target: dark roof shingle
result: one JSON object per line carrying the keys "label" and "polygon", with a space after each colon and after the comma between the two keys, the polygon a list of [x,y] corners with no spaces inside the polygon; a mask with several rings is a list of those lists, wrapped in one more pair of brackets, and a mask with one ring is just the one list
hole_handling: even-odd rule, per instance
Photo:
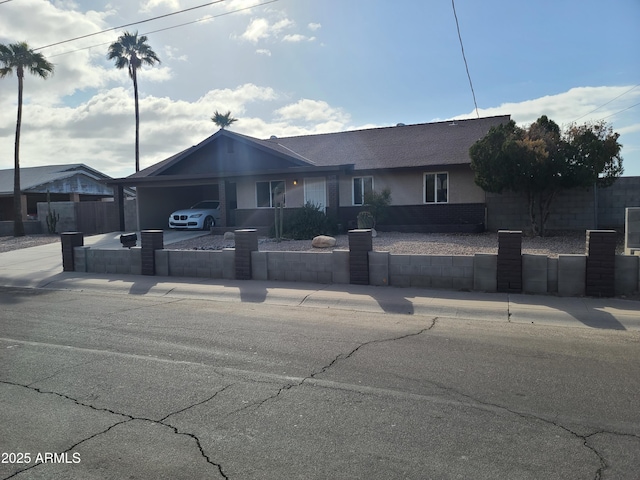
{"label": "dark roof shingle", "polygon": [[470,163],[469,152],[471,145],[484,136],[492,126],[508,122],[511,117],[507,115],[479,119],[461,120],[350,131],[336,133],[269,139],[260,142],[285,147],[319,166],[346,164],[353,164],[356,170],[465,164]]}

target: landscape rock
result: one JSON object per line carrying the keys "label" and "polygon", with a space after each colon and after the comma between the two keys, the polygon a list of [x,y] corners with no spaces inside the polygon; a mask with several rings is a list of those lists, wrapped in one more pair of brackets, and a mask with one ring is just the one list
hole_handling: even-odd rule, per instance
{"label": "landscape rock", "polygon": [[223,237],[225,241],[234,241],[235,239],[235,234],[236,233],[228,231],[230,232],[225,232]]}
{"label": "landscape rock", "polygon": [[336,246],[336,238],[324,235],[320,235],[313,238],[312,243],[312,247],[319,248],[328,248]]}

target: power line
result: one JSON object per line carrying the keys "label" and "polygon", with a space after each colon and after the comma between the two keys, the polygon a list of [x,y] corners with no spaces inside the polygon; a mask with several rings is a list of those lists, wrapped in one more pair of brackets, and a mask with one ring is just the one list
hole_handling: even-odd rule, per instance
{"label": "power line", "polygon": [[630,92],[639,86],[640,86],[640,84],[637,84],[628,90],[612,99],[609,101],[601,105],[589,112],[579,117],[570,123],[574,123],[584,117],[596,111],[623,96]]}
{"label": "power line", "polygon": [[609,115],[600,119],[600,121],[619,114],[621,113],[637,106],[640,105],[640,103],[636,103],[636,104],[630,106],[624,109]]}
{"label": "power line", "polygon": [[454,0],[452,0],[452,5],[460,44],[463,58],[471,90],[475,107],[476,113],[478,118],[480,118],[474,90],[467,62],[463,44],[461,36],[459,24],[458,19],[456,12]]}
{"label": "power line", "polygon": [[[269,1],[254,5],[215,15],[212,15],[207,17],[184,23],[143,33],[142,35],[148,35],[197,23],[228,15],[242,11],[251,9],[277,2],[279,0],[269,0]],[[76,52],[110,44],[111,42],[106,42],[93,45],[48,56],[48,58],[52,58]]]}
{"label": "power line", "polygon": [[44,46],[33,49],[35,51],[40,50],[65,43],[89,37],[116,30],[135,25],[148,22],[159,19],[164,18],[186,12],[224,2],[225,0],[217,0],[215,1],[181,10],[139,21],[111,28],[101,31],[81,36],[76,37]]}
{"label": "power line", "polygon": [[3,0],[5,1],[0,1],[0,5],[5,4],[3,3],[7,3],[13,0]]}

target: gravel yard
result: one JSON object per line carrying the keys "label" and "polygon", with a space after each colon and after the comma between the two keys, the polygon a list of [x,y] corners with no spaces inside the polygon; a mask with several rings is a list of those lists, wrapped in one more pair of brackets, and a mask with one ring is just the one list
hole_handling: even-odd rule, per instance
{"label": "gravel yard", "polygon": [[4,236],[0,237],[0,253],[19,249],[32,247],[51,243],[60,242],[60,236],[55,234],[51,235],[27,235],[22,237]]}
{"label": "gravel yard", "polygon": [[[489,232],[478,234],[429,234],[386,232],[378,232],[378,236],[373,239],[373,248],[377,251],[387,251],[397,254],[456,255],[472,255],[476,253],[497,253],[497,232]],[[547,255],[555,258],[560,254],[585,254],[585,232],[567,231],[569,232],[554,232],[545,238],[523,236],[523,253]],[[335,249],[348,249],[348,235],[338,235],[336,247],[324,249],[312,248],[310,240],[295,241],[286,239],[278,243],[273,239],[259,238],[259,251],[304,251],[329,252]],[[207,235],[169,245],[166,248],[184,250],[217,250],[234,246],[234,240],[224,240],[223,235]],[[0,237],[0,253],[18,249],[31,247],[60,241],[59,235],[29,235],[17,238],[10,236]],[[624,241],[621,235],[618,242],[617,253],[622,253]]]}
{"label": "gravel yard", "polygon": [[[480,234],[429,234],[386,232],[380,232],[373,240],[373,248],[377,251],[387,251],[397,254],[456,255],[472,255],[476,253],[498,253],[497,232],[488,232]],[[523,253],[547,255],[555,258],[560,254],[585,254],[586,232],[555,232],[551,235],[543,238],[523,236]],[[304,251],[329,252],[334,249],[348,249],[348,239],[346,235],[336,235],[336,247],[324,249],[312,248],[310,240],[299,241],[285,240],[279,243],[272,239],[264,238],[259,239],[259,251]],[[220,235],[209,235],[173,244],[166,248],[179,249],[217,250],[234,246],[233,240],[226,240]],[[618,253],[622,253],[624,244],[619,241]]]}

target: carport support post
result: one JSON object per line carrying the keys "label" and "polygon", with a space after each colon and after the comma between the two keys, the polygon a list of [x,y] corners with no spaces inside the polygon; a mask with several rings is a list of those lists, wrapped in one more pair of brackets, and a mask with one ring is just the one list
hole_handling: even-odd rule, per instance
{"label": "carport support post", "polygon": [[502,230],[498,232],[497,283],[497,291],[507,293],[521,293],[523,285],[522,278],[522,257],[521,253],[522,239],[522,231],[510,231]]}
{"label": "carport support post", "polygon": [[61,234],[61,239],[63,263],[63,271],[75,271],[74,252],[74,247],[79,247],[84,245],[84,234],[81,232],[65,232]]}
{"label": "carport support post", "polygon": [[142,275],[156,275],[155,260],[155,251],[160,250],[164,248],[163,241],[163,230],[143,230],[141,233],[141,271]]}
{"label": "carport support post", "polygon": [[252,275],[251,252],[258,251],[258,235],[256,229],[242,229],[235,231],[235,271],[237,280],[251,280]]}
{"label": "carport support post", "polygon": [[615,266],[616,232],[613,230],[587,230],[586,235],[586,248],[587,252],[586,265],[586,279],[585,292],[587,296],[612,297],[615,295]]}
{"label": "carport support post", "polygon": [[122,185],[114,185],[113,187],[115,204],[116,206],[118,218],[118,227],[119,231],[125,231],[125,223],[124,200],[124,189]]}
{"label": "carport support post", "polygon": [[350,283],[358,285],[369,285],[369,261],[368,256],[370,251],[372,251],[372,233],[371,229],[357,229],[348,231],[349,247],[349,259]]}

